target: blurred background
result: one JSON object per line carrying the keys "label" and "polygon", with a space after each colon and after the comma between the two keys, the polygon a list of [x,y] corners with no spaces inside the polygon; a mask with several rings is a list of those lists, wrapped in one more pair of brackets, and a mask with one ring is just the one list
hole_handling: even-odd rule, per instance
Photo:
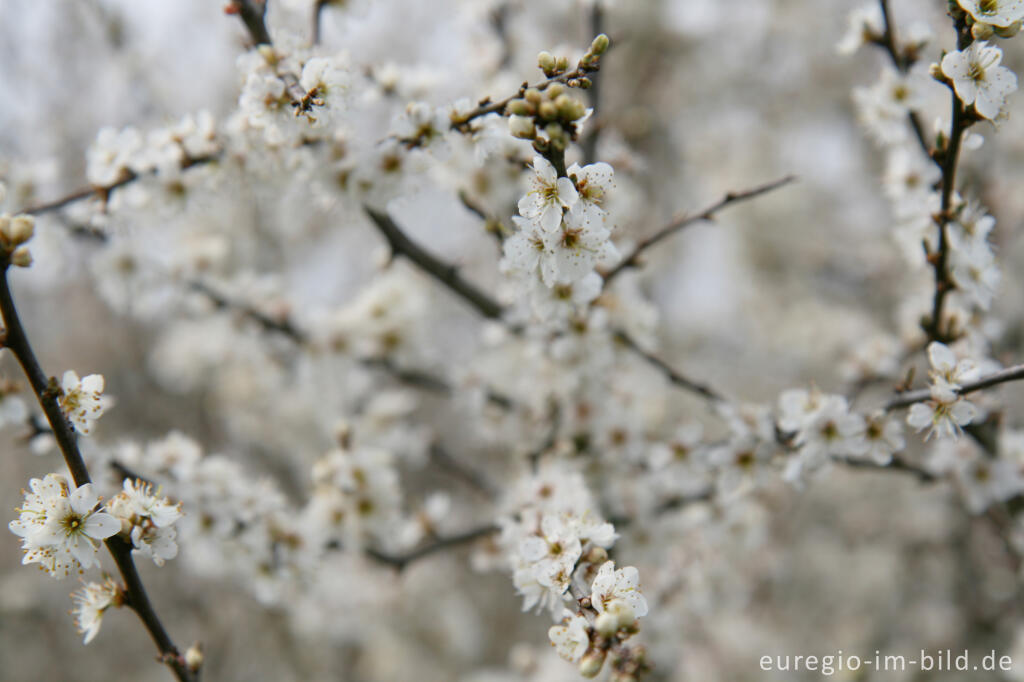
{"label": "blurred background", "polygon": [[[912,343],[927,276],[906,271],[882,188],[885,160],[858,124],[850,91],[875,82],[886,56],[870,46],[849,57],[836,54],[852,4],[841,0],[621,0],[604,9],[603,27],[614,43],[600,71],[598,158],[616,167],[615,238],[622,249],[679,214],[708,205],[726,193],[792,174],[797,183],[732,209],[663,243],[622,286],[633,288],[656,309],[658,353],[684,371],[743,401],[772,403],[788,387],[846,392],[852,353],[880,334]],[[253,479],[272,478],[292,506],[309,496],[309,466],[332,447],[330,427],[347,399],[317,383],[323,414],[306,415],[245,363],[272,356],[281,375],[295,369],[294,350],[227,315],[195,312],[169,320],[161,303],[134,303],[139,284],[108,277],[120,252],[81,227],[95,225],[158,260],[167,241],[186,240],[191,251],[168,267],[200,273],[208,256],[217,274],[255,272],[250,290],[301,319],[354,299],[379,268],[383,243],[373,229],[350,220],[351,205],[325,191],[317,173],[278,165],[251,182],[240,174],[217,181],[181,210],[140,203],[100,222],[72,211],[39,219],[32,268],[11,275],[22,315],[46,372],[102,373],[116,402],[86,446],[92,458],[180,430],[202,446],[241,464]],[[615,548],[621,564],[638,566],[651,610],[640,635],[656,665],[651,680],[810,680],[820,674],[767,673],[757,667],[763,654],[916,654],[920,649],[990,650],[1024,659],[1017,566],[987,517],[969,515],[951,483],[923,484],[912,476],[835,468],[800,491],[779,480],[727,505],[700,505],[629,527]],[[356,558],[339,558],[323,599],[258,599],[246,579],[191,570],[184,541],[180,557],[161,569],[142,564],[143,579],[179,646],[201,638],[206,650],[205,680],[573,680],[578,672],[549,651],[547,615],[524,614],[507,573],[476,571],[478,549],[442,552],[398,572]],[[4,0],[0,5],[0,177],[8,186],[5,212],[61,196],[86,184],[86,152],[103,126],[155,128],[204,109],[223,121],[239,106],[239,59],[249,40],[240,22],[211,1],[139,2],[124,0]],[[536,53],[579,54],[594,36],[593,7],[577,0],[355,0],[323,9],[322,48],[347,52],[355,70],[395,74],[396,94],[382,107],[353,106],[353,131],[379,140],[409,100],[440,107],[461,98],[506,97],[525,80],[537,81]],[[67,613],[75,580],[59,583],[22,565],[16,536],[0,542],[0,680],[169,680],[132,613],[108,613],[97,639],[84,648]],[[989,319],[994,358],[1010,365],[1024,357],[1021,220],[1024,216],[1024,134],[1018,94],[1010,96],[1008,121],[979,127],[986,143],[965,157],[960,176],[998,219],[993,237],[1004,277]],[[493,243],[439,175],[465,173],[458,147],[453,162],[431,167],[431,182],[388,205],[409,231],[490,291],[503,291]],[[452,368],[479,351],[480,321],[433,283],[418,279],[427,345],[409,351],[427,366]],[[28,479],[58,468],[58,454],[33,455],[28,425],[7,424],[0,433],[0,505],[12,517]],[[447,436],[451,449],[501,478],[513,470],[501,448],[460,432],[459,413],[419,403],[414,419]],[[924,22],[936,33],[922,66],[954,46],[943,1],[892,0],[896,27]],[[311,2],[271,2],[269,21],[274,35],[309,35]],[[655,408],[668,422],[707,418],[703,404],[679,392]],[[403,469],[403,483],[415,492],[453,485],[422,464]],[[834,675],[849,680],[979,679],[976,675],[859,672]],[[488,500],[455,501],[451,529],[465,528]],[[503,203],[489,205],[506,223],[522,186],[496,170],[491,181],[511,180]],[[1001,388],[1005,424],[1019,418],[1020,387]],[[935,84],[925,121],[948,115],[945,90]],[[1004,41],[1005,64],[1018,72],[1024,58],[1018,41]],[[882,404],[890,384],[864,393],[858,408]],[[6,379],[22,378],[6,353],[0,367]],[[369,391],[384,379],[363,377]]]}

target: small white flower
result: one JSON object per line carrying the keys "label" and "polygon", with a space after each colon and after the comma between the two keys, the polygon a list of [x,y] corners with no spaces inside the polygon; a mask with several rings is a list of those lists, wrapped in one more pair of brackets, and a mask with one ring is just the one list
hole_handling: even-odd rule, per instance
{"label": "small white flower", "polygon": [[1001,111],[1006,96],[1017,89],[1017,77],[1012,71],[999,65],[1002,58],[1002,50],[983,41],[973,43],[963,51],[956,51],[949,53],[942,59],[941,66],[942,72],[952,80],[957,95],[966,106],[973,103],[978,114],[990,120],[996,119]]}
{"label": "small white flower", "polygon": [[99,501],[90,484],[83,485],[71,492],[64,477],[50,473],[43,479],[32,479],[18,519],[9,524],[10,530],[23,538],[24,564],[38,563],[54,577],[65,577],[78,565],[84,568],[99,564],[97,556],[97,543],[121,531],[121,523],[109,514],[94,510]]}
{"label": "small white flower", "polygon": [[539,584],[561,593],[568,589],[573,570],[582,553],[582,544],[577,531],[573,524],[566,523],[560,515],[546,513],[541,520],[540,534],[525,538],[520,545],[519,553],[522,558],[534,565],[534,573]]}
{"label": "small white flower", "polygon": [[541,156],[535,156],[533,163],[534,174],[530,182],[531,188],[527,194],[518,201],[519,212],[523,217],[536,221],[543,230],[550,232],[557,229],[562,220],[563,209],[571,209],[579,199],[579,195],[571,180],[566,177],[559,178],[552,164]]}
{"label": "small white flower", "polygon": [[599,613],[603,613],[610,602],[619,598],[631,607],[636,617],[642,617],[648,614],[648,606],[645,598],[639,590],[639,577],[638,570],[631,566],[616,570],[614,561],[607,561],[600,568],[591,586],[591,604]]}
{"label": "small white flower", "polygon": [[865,421],[866,427],[864,433],[864,438],[868,448],[861,456],[883,466],[891,463],[893,453],[902,451],[905,446],[902,425],[898,420],[886,417],[885,413],[879,413],[867,417]]}
{"label": "small white flower", "polygon": [[960,7],[971,15],[975,21],[993,26],[1006,27],[1024,18],[1024,0],[958,0]]}
{"label": "small white flower", "polygon": [[62,393],[59,399],[59,405],[65,416],[80,433],[88,434],[95,422],[105,411],[110,404],[102,398],[104,387],[104,379],[102,375],[92,374],[80,379],[76,372],[69,370],[62,376]]}
{"label": "small white flower", "polygon": [[123,602],[123,597],[120,589],[116,583],[108,577],[103,583],[87,583],[82,589],[72,593],[73,606],[72,613],[80,633],[84,634],[84,644],[90,643],[98,633],[100,629],[104,612],[111,607],[119,607]]}
{"label": "small white flower", "polygon": [[1000,272],[989,245],[984,242],[972,242],[961,248],[954,248],[951,253],[951,276],[958,289],[966,295],[971,301],[984,310],[988,310],[994,298],[1000,278]]}
{"label": "small white flower", "polygon": [[910,407],[907,419],[907,423],[919,432],[926,428],[929,429],[925,439],[929,439],[937,433],[940,437],[958,437],[962,430],[961,427],[970,423],[977,414],[977,409],[973,404],[963,398],[951,401],[943,401],[934,399],[921,403],[917,403]]}
{"label": "small white flower", "polygon": [[872,2],[861,7],[854,9],[848,16],[847,30],[836,47],[838,54],[849,55],[854,53],[862,46],[870,42],[883,33],[883,16],[877,3]]}
{"label": "small white flower", "polygon": [[971,358],[963,358],[959,359],[949,347],[939,342],[931,342],[928,347],[927,351],[930,363],[932,368],[929,373],[933,381],[944,389],[947,386],[953,389],[959,389],[962,384],[977,378],[978,372],[976,363]]}
{"label": "small white flower", "polygon": [[176,531],[171,525],[181,517],[180,504],[173,504],[166,498],[153,493],[151,484],[141,481],[124,480],[123,491],[113,498],[107,505],[107,510],[129,529],[135,555],[152,558],[156,565],[162,566],[166,560],[174,558],[177,554]]}
{"label": "small white flower", "polygon": [[580,216],[584,225],[588,226],[603,227],[607,213],[604,207],[606,195],[612,187],[613,168],[608,163],[601,162],[581,167],[575,163],[567,169],[567,175],[574,180],[579,200],[572,206],[571,210]]}
{"label": "small white flower", "polygon": [[584,616],[565,610],[561,625],[552,626],[548,632],[549,639],[559,656],[571,662],[577,662],[583,657],[590,645],[588,630],[588,621]]}

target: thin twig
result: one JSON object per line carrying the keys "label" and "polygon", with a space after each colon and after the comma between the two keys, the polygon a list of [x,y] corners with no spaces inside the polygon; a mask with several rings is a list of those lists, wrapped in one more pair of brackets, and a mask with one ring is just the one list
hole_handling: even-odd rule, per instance
{"label": "thin twig", "polygon": [[267,331],[279,333],[289,338],[299,345],[305,345],[308,340],[307,334],[298,328],[287,318],[278,318],[272,317],[252,306],[234,301],[204,282],[198,280],[194,280],[189,283],[190,288],[207,297],[217,309],[235,310],[255,322]]}
{"label": "thin twig", "polygon": [[[155,176],[159,172],[155,169],[145,173],[135,173],[126,169],[119,180],[108,185],[87,187],[76,190],[60,198],[21,209],[17,213],[23,214],[38,215],[58,210],[79,201],[95,197],[107,202],[113,192],[142,178]],[[182,162],[181,169],[185,170],[210,163],[220,159],[220,152],[197,157],[186,157]]]}
{"label": "thin twig", "polygon": [[[48,379],[38,362],[18,315],[8,283],[8,263],[3,262],[0,277],[0,310],[4,323],[3,345],[14,354],[29,381],[47,420],[76,486],[91,483],[91,478],[78,447],[75,432],[59,406],[56,380]],[[147,594],[131,555],[132,547],[117,534],[104,541],[122,576],[127,605],[138,615],[160,652],[160,660],[166,664],[181,682],[196,682],[198,675],[190,670],[159,618]]]}
{"label": "thin twig", "polygon": [[265,22],[266,0],[231,0],[231,5],[245,26],[255,45],[271,45],[272,41]]}
{"label": "thin twig", "polygon": [[498,488],[481,472],[471,467],[453,456],[437,442],[430,445],[430,457],[435,463],[479,492],[488,497],[493,497],[499,492]]}
{"label": "thin twig", "polygon": [[[895,68],[902,74],[907,74],[916,60],[916,56],[900,50],[898,46],[893,22],[892,22],[888,0],[879,0],[880,7],[883,19],[883,34],[876,42],[888,55],[892,61]],[[924,126],[917,112],[908,111],[908,121],[924,153],[934,159],[931,148],[924,133]]]}
{"label": "thin twig", "polygon": [[369,557],[381,563],[391,566],[400,571],[414,561],[447,549],[470,543],[499,531],[498,525],[489,524],[460,533],[437,539],[404,554],[391,554],[368,547],[365,552]]}
{"label": "thin twig", "polygon": [[569,72],[551,77],[531,86],[528,82],[524,81],[516,93],[497,102],[492,102],[489,97],[481,100],[476,108],[460,115],[452,115],[451,120],[451,129],[464,132],[468,130],[468,125],[471,121],[489,114],[503,112],[508,104],[512,101],[523,97],[528,89],[544,90],[556,83],[567,84],[571,81],[587,78],[600,68],[597,64],[586,68],[581,66]]}
{"label": "thin twig", "polygon": [[605,285],[624,270],[639,265],[639,258],[645,251],[667,238],[687,227],[698,222],[713,220],[717,213],[728,206],[765,194],[795,181],[795,176],[788,176],[769,183],[738,192],[729,192],[720,200],[709,206],[699,213],[678,218],[674,220],[649,237],[639,242],[629,254],[617,265],[604,275]]}
{"label": "thin twig", "polygon": [[893,457],[889,463],[885,464],[880,464],[870,460],[843,458],[837,458],[834,460],[854,469],[859,469],[883,471],[893,471],[900,472],[915,476],[923,483],[930,483],[939,480],[938,476],[924,469],[909,463],[897,457]]}
{"label": "thin twig", "polygon": [[[601,104],[601,93],[604,76],[595,73],[591,78],[592,85],[589,90],[589,100],[594,113],[590,122],[591,127],[580,143],[584,166],[593,163],[596,159],[597,147],[602,127],[594,118],[599,112]],[[599,2],[595,2],[589,12],[589,36],[597,36],[605,33],[605,18],[603,5]]]}
{"label": "thin twig", "polygon": [[[417,244],[387,215],[368,207],[363,207],[388,242],[394,256],[405,256],[415,265],[451,290],[486,318],[501,320],[504,310],[503,306],[488,294],[461,277],[457,268],[433,256]],[[638,355],[664,374],[672,384],[715,401],[725,400],[722,396],[707,386],[684,376],[658,357],[641,348],[623,329],[613,331],[615,337],[628,349]]]}
{"label": "thin twig", "polygon": [[641,357],[663,374],[672,384],[691,392],[698,394],[713,402],[725,401],[725,397],[705,384],[697,382],[682,375],[660,358],[642,348],[625,330],[619,329],[614,332],[615,338],[629,349]]}
{"label": "thin twig", "polygon": [[313,45],[319,44],[321,39],[321,27],[323,11],[325,7],[329,4],[330,0],[316,0],[312,13],[312,22],[311,41]]}
{"label": "thin twig", "polygon": [[[1021,379],[1024,379],[1024,364],[1019,364],[993,373],[971,382],[964,383],[955,391],[959,395],[964,395],[1000,384]],[[931,398],[930,389],[922,389],[903,393],[889,401],[884,407],[885,411],[890,411],[925,401]]]}
{"label": "thin twig", "polygon": [[473,307],[484,317],[490,319],[502,319],[503,307],[489,295],[462,277],[457,267],[440,260],[411,240],[387,214],[376,210],[368,206],[364,206],[364,210],[387,241],[393,255],[406,257],[423,271],[444,285]]}

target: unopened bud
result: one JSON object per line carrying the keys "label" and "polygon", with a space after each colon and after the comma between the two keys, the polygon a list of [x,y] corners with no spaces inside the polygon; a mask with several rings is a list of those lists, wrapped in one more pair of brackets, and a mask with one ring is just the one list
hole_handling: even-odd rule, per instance
{"label": "unopened bud", "polygon": [[993,33],[994,33],[993,26],[983,23],[974,23],[971,29],[971,33],[975,40],[987,40],[992,37]]}
{"label": "unopened bud", "polygon": [[996,26],[992,27],[995,34],[1002,38],[1010,38],[1015,36],[1021,30],[1022,24],[1022,20],[1018,20],[1005,27]]}
{"label": "unopened bud", "polygon": [[510,115],[526,116],[531,113],[531,108],[528,102],[522,99],[513,99],[506,106],[506,110]]}
{"label": "unopened bud", "polygon": [[929,65],[928,70],[929,75],[934,79],[942,82],[946,82],[946,77],[943,73],[939,64],[934,62]]}
{"label": "unopened bud", "polygon": [[16,246],[24,243],[30,240],[34,233],[34,218],[29,215],[16,215],[8,222],[3,231],[3,237],[11,245]]}
{"label": "unopened bud", "polygon": [[557,122],[552,122],[545,127],[545,131],[549,137],[551,146],[559,150],[565,150],[568,146],[568,140],[566,137],[563,127]]}
{"label": "unopened bud", "polygon": [[582,659],[579,666],[579,671],[580,675],[586,678],[592,678],[597,676],[602,669],[605,658],[605,651],[601,650],[591,650]]}
{"label": "unopened bud", "polygon": [[608,559],[608,553],[604,548],[597,546],[593,546],[588,552],[586,556],[586,562],[597,565],[605,563]]}
{"label": "unopened bud", "polygon": [[555,99],[564,93],[566,89],[564,85],[556,82],[551,84],[546,90],[545,92],[549,99],[553,100]]}
{"label": "unopened bud", "polygon": [[555,71],[556,65],[556,61],[553,55],[547,51],[543,51],[538,54],[538,65],[541,70],[544,71],[545,75],[552,75]]}
{"label": "unopened bud", "polygon": [[202,652],[202,647],[200,643],[196,642],[186,650],[184,657],[186,665],[193,673],[199,670],[203,664],[204,660],[204,656]]}
{"label": "unopened bud", "polygon": [[11,254],[10,263],[18,267],[29,267],[33,261],[31,254],[26,246],[20,246]]}
{"label": "unopened bud", "polygon": [[269,65],[275,66],[279,60],[279,56],[272,46],[267,44],[261,44],[257,46],[257,50]]}
{"label": "unopened bud", "polygon": [[594,38],[590,47],[590,53],[597,56],[603,55],[607,50],[610,44],[610,40],[606,34],[601,34]]}
{"label": "unopened bud", "polygon": [[548,101],[543,101],[538,108],[538,115],[543,120],[553,120],[558,114],[558,109],[554,102]]}
{"label": "unopened bud", "polygon": [[529,103],[534,106],[536,106],[540,104],[543,98],[541,91],[535,88],[528,88],[524,93],[523,98]]}
{"label": "unopened bud", "polygon": [[559,72],[563,72],[568,70],[569,66],[569,62],[568,57],[562,56],[557,58],[556,65],[556,70]]}
{"label": "unopened bud", "polygon": [[605,638],[611,638],[619,628],[618,620],[616,616],[606,611],[597,616],[594,625],[596,631]]}
{"label": "unopened bud", "polygon": [[605,613],[610,614],[617,620],[617,629],[627,627],[633,625],[636,621],[636,617],[634,609],[625,601],[621,599],[614,599],[607,604],[605,608]]}
{"label": "unopened bud", "polygon": [[580,119],[585,113],[585,108],[582,103],[566,94],[558,96],[554,103],[557,109],[558,117],[562,120],[571,122]]}
{"label": "unopened bud", "polygon": [[512,136],[522,139],[534,139],[536,136],[536,129],[532,118],[524,116],[513,115],[509,117],[509,131]]}

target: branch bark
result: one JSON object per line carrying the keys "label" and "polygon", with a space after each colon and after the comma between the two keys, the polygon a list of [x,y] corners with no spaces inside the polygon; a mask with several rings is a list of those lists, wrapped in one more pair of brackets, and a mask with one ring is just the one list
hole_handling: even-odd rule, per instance
{"label": "branch bark", "polygon": [[795,176],[788,176],[756,187],[736,192],[729,192],[719,201],[707,207],[697,214],[677,218],[647,238],[640,241],[628,255],[617,265],[604,275],[605,285],[628,268],[637,267],[642,254],[655,245],[685,228],[698,222],[707,221],[712,221],[717,213],[728,206],[765,194],[795,181]]}
{"label": "branch bark", "polygon": [[[91,483],[90,475],[78,447],[75,432],[61,410],[57,400],[56,381],[47,378],[35,355],[16,309],[8,282],[9,263],[3,262],[0,277],[0,308],[5,326],[3,345],[12,352],[21,366],[46,417],[76,486]],[[120,572],[124,585],[127,606],[137,614],[156,645],[162,662],[168,666],[180,682],[197,682],[198,673],[190,669],[159,618],[147,594],[131,555],[131,546],[117,534],[104,542]]]}

